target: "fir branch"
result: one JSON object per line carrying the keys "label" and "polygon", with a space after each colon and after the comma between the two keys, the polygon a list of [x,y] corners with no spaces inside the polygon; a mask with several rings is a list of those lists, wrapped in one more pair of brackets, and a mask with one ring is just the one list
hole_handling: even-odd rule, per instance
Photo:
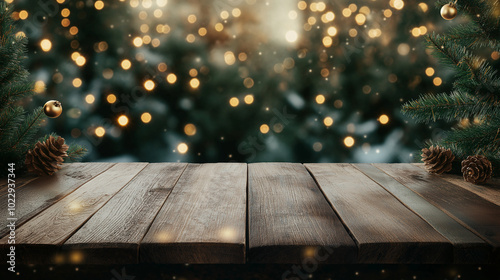
{"label": "fir branch", "polygon": [[483,101],[469,94],[457,91],[451,94],[443,93],[435,95],[425,95],[416,100],[411,101],[403,105],[402,112],[406,115],[413,118],[417,122],[427,123],[432,121],[443,120],[451,122],[460,119],[475,117],[481,118],[495,116],[500,116],[500,101],[495,102]]}
{"label": "fir branch", "polygon": [[11,142],[9,150],[27,150],[31,145],[29,144],[33,139],[37,132],[38,132],[40,123],[46,117],[43,113],[43,109],[44,108],[40,107],[36,109],[30,114],[16,132]]}
{"label": "fir branch", "polygon": [[76,144],[71,144],[67,152],[68,156],[69,157],[66,157],[64,162],[67,163],[76,162],[80,160],[84,157],[87,152],[87,148],[86,148],[83,146]]}

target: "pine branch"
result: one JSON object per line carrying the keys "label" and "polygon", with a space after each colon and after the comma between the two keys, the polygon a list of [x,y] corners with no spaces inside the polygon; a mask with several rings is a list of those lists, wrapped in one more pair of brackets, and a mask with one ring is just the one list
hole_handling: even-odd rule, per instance
{"label": "pine branch", "polygon": [[27,150],[32,146],[32,142],[34,138],[40,127],[40,124],[45,117],[43,113],[43,109],[44,108],[40,107],[36,109],[30,114],[17,130],[14,135],[13,139],[11,140],[9,150],[17,151],[22,153]]}
{"label": "pine branch", "polygon": [[421,96],[419,99],[411,101],[403,105],[402,112],[406,115],[413,118],[417,122],[427,123],[432,121],[441,120],[449,121],[450,122],[459,119],[474,117],[481,118],[495,116],[500,117],[500,101],[495,102],[483,101],[469,94],[457,91],[451,94],[443,93],[435,95],[429,95]]}
{"label": "pine branch", "polygon": [[464,151],[467,151],[469,155],[472,155],[484,153],[498,153],[500,150],[500,118],[496,118],[481,124],[474,124],[464,129],[457,129],[447,133],[445,137],[441,142],[445,144],[452,144]]}
{"label": "pine branch", "polygon": [[71,144],[67,152],[68,156],[69,157],[66,157],[64,162],[67,163],[76,162],[80,160],[84,157],[87,152],[87,149],[83,146],[76,144]]}

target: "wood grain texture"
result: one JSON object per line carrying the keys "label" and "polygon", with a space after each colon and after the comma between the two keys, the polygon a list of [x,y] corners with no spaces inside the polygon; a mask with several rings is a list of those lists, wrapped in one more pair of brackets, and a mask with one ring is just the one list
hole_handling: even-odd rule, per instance
{"label": "wood grain texture", "polygon": [[450,240],[453,245],[455,263],[486,263],[490,261],[492,247],[483,240],[432,204],[379,169],[370,164],[356,164],[355,167],[380,185],[394,196],[407,207],[427,222],[443,236]]}
{"label": "wood grain texture", "polygon": [[246,164],[234,163],[217,163],[215,164],[189,164],[162,208],[158,214],[140,245],[140,261],[150,263],[245,263],[246,192],[247,170]]}
{"label": "wood grain texture", "polygon": [[[65,164],[63,168],[53,176],[44,176],[34,180],[30,175],[27,180],[29,183],[19,188],[16,185],[16,206],[15,217],[19,220],[15,221],[18,227],[36,215],[63,198],[85,183],[89,181],[114,165],[113,163],[96,163],[92,164],[77,163]],[[0,237],[2,237],[10,231],[6,227],[7,223],[7,219],[0,219]],[[0,209],[7,209],[7,196],[0,197]]]}
{"label": "wood grain texture", "polygon": [[488,242],[493,246],[493,255],[492,262],[500,261],[500,218],[500,206],[497,205],[467,190],[457,186],[435,175],[430,174],[420,168],[410,164],[399,164],[395,165],[383,164],[374,164],[374,165],[423,197],[479,236]]}
{"label": "wood grain texture", "polygon": [[353,263],[356,259],[357,247],[309,174],[303,165],[294,163],[258,163],[249,165],[249,196],[248,209],[249,261],[256,263],[301,263],[309,258],[322,263]]}
{"label": "wood grain texture", "polygon": [[[500,206],[500,178],[491,178],[486,184],[482,185],[477,185],[464,181],[463,177],[459,175],[444,174],[439,177],[449,182],[461,187],[482,197],[483,198]],[[419,167],[425,170],[424,165],[422,164],[413,164]]]}
{"label": "wood grain texture", "polygon": [[379,185],[349,164],[305,164],[314,177],[330,203],[356,240],[359,248],[358,257],[359,263],[447,263],[452,262],[452,247],[450,243],[427,223],[407,208]]}
{"label": "wood grain texture", "polygon": [[157,163],[150,164],[145,168],[120,191],[115,195],[98,211],[92,217],[89,221],[64,243],[63,250],[81,252],[83,257],[80,263],[91,264],[129,264],[138,262],[138,254],[139,244],[149,228],[153,220],[172,190],[177,181],[187,165],[186,163]]}
{"label": "wood grain texture", "polygon": [[[16,190],[17,190],[23,187],[29,183],[37,179],[39,177],[38,176],[31,174],[27,173],[29,174],[24,174],[19,177],[15,178],[15,186]],[[8,181],[6,176],[5,178],[1,178],[0,189],[0,196],[7,194],[8,188]]]}
{"label": "wood grain texture", "polygon": [[[69,256],[68,258],[61,260],[58,254],[58,249],[62,244],[116,193],[143,169],[148,164],[144,163],[118,163],[104,172],[83,185],[27,222],[16,231],[16,250],[19,250],[19,263],[58,263],[78,258]],[[2,252],[6,250],[7,236],[0,240],[0,244]]]}

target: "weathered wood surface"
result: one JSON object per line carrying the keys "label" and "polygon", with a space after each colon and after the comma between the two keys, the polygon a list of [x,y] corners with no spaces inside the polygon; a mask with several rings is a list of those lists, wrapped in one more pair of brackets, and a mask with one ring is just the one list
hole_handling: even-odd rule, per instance
{"label": "weathered wood surface", "polygon": [[499,247],[500,249],[500,206],[497,205],[469,191],[451,183],[437,176],[428,173],[416,166],[409,164],[399,164],[395,165],[383,164],[374,164],[374,165],[406,186],[452,217],[470,230],[493,246],[494,259],[498,260],[500,257]]}
{"label": "weathered wood surface", "polygon": [[215,164],[190,164],[183,173],[166,202],[158,214],[140,245],[140,261],[150,263],[245,263],[246,195],[247,169],[246,164],[236,163],[219,163]]}
{"label": "weathered wood surface", "polygon": [[309,175],[303,165],[292,163],[259,163],[249,165],[249,222],[248,226],[249,236],[249,261],[260,263],[299,263],[307,257],[321,256],[323,263],[351,263],[356,262],[357,247],[313,180]]}
{"label": "weathered wood surface", "polygon": [[[21,225],[34,216],[63,198],[70,193],[85,183],[94,178],[114,165],[110,163],[96,163],[91,165],[79,163],[73,163],[65,166],[58,172],[58,176],[46,176],[34,179],[30,175],[29,180],[25,181],[27,184],[16,185],[15,191],[16,205],[16,209],[15,214],[17,226]],[[0,219],[0,237],[3,237],[9,230],[6,226],[8,220]],[[7,195],[0,197],[0,209],[7,209]]]}
{"label": "weathered wood surface", "polygon": [[[139,163],[80,163],[67,165],[53,177],[18,178],[16,192],[16,248],[18,264],[32,263],[73,264],[184,263],[385,263],[500,263],[500,205],[500,185],[495,178],[487,186],[477,186],[460,181],[457,175],[430,175],[419,166],[408,164],[316,164],[278,163],[241,164],[235,163],[203,164],[168,163],[155,164]],[[9,233],[3,226],[0,242],[0,253],[7,253]],[[6,210],[7,197],[0,194],[2,209]]]}
{"label": "weathered wood surface", "polygon": [[454,258],[454,263],[478,263],[487,262],[490,257],[492,248],[483,240],[432,204],[379,169],[369,164],[356,164],[355,167],[379,184],[407,207],[423,219],[453,244]]}
{"label": "weathered wood surface", "polygon": [[63,249],[69,251],[77,251],[83,255],[79,263],[92,264],[125,264],[138,263],[138,254],[139,244],[149,228],[151,223],[169,195],[177,181],[187,165],[183,163],[159,163],[148,165],[104,206],[93,215],[91,219],[70,238],[64,244]]}
{"label": "weathered wood surface", "polygon": [[[441,176],[441,178],[455,185],[459,186],[480,196],[485,199],[490,201],[500,206],[500,191],[499,193],[500,185],[500,178],[492,178],[488,180],[486,184],[478,185],[473,184],[465,181],[462,176],[456,175],[444,175],[446,176]],[[425,169],[423,164],[413,164],[419,167]]]}
{"label": "weathered wood surface", "polygon": [[362,263],[443,263],[452,262],[452,245],[421,218],[407,208],[388,192],[350,164],[307,164],[306,166],[311,172],[333,207],[356,240],[359,248],[358,261]]}
{"label": "weathered wood surface", "polygon": [[[30,263],[49,263],[53,262],[57,263],[60,257],[57,251],[60,245],[64,242],[84,223],[117,192],[145,167],[147,163],[118,163],[74,191],[27,222],[16,231],[16,238],[21,244],[18,243],[19,251],[19,260]],[[7,236],[0,240],[0,244],[4,246],[7,242]]]}

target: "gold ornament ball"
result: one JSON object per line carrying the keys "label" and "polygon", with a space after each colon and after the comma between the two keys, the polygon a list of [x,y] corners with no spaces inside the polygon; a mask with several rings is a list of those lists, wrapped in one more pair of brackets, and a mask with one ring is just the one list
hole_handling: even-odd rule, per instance
{"label": "gold ornament ball", "polygon": [[442,7],[440,12],[442,17],[446,20],[451,20],[455,18],[457,14],[458,13],[456,8],[455,5],[450,3],[451,4],[447,4]]}
{"label": "gold ornament ball", "polygon": [[62,105],[59,101],[55,100],[51,100],[47,102],[46,102],[43,109],[46,116],[47,116],[50,118],[56,118],[60,116],[62,112]]}

